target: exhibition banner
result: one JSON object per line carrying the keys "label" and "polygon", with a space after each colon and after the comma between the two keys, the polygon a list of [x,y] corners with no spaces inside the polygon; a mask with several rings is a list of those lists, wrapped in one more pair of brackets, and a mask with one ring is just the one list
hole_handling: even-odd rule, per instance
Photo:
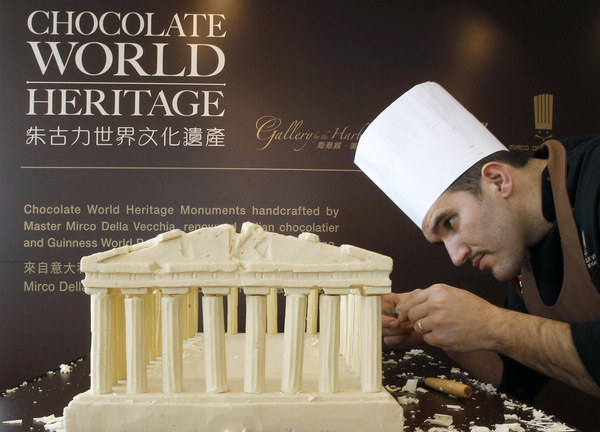
{"label": "exhibition banner", "polygon": [[500,303],[507,288],[473,269],[454,269],[443,248],[428,245],[420,231],[353,163],[354,152],[363,131],[377,114],[411,86],[426,81],[440,82],[510,149],[532,153],[545,139],[596,133],[598,119],[600,26],[592,21],[591,8],[538,9],[516,2],[513,7],[466,2],[457,7],[442,1],[414,2],[293,2],[226,0],[126,1],[53,0],[12,2],[2,0],[0,51],[5,66],[0,70],[1,217],[0,388],[8,388],[89,353],[89,299],[84,291],[79,263],[82,256],[147,240],[169,230],[179,229],[187,232],[224,223],[235,225],[237,232],[246,220],[272,231],[293,236],[310,231],[329,244],[353,244],[394,258],[394,291],[405,291],[442,281],[467,288]]}

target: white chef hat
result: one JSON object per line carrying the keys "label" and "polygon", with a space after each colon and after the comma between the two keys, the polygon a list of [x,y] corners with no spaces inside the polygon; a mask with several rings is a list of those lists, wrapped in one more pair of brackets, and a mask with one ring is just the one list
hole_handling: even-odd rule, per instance
{"label": "white chef hat", "polygon": [[482,124],[445,90],[438,83],[426,82],[414,87],[400,97],[387,108],[369,125],[360,138],[355,157],[355,164],[420,228],[426,212],[442,193],[462,174],[475,163],[496,151],[507,150]]}

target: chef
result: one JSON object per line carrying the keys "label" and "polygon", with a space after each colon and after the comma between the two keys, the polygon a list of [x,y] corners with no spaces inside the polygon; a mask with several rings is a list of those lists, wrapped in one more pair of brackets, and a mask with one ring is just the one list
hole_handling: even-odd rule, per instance
{"label": "chef", "polygon": [[489,271],[498,280],[511,282],[505,307],[499,307],[463,289],[442,284],[386,296],[383,308],[397,311],[397,315],[382,317],[384,341],[387,345],[409,345],[424,342],[442,349],[472,375],[524,400],[530,400],[550,376],[600,398],[600,176],[600,137],[580,138],[562,142],[550,140],[532,157],[508,150],[474,117],[437,83],[427,82],[414,87],[394,102],[371,123],[359,141],[355,161],[365,174],[421,229],[428,242],[444,245],[454,265],[470,264],[481,270]]}

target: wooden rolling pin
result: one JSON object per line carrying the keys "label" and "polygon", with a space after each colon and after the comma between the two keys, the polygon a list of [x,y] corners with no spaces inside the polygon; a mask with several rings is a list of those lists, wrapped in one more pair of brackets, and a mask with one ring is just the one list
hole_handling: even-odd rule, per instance
{"label": "wooden rolling pin", "polygon": [[472,390],[470,386],[462,383],[450,380],[438,378],[425,378],[424,383],[429,387],[433,389],[447,394],[452,395],[463,398],[470,398],[472,394]]}

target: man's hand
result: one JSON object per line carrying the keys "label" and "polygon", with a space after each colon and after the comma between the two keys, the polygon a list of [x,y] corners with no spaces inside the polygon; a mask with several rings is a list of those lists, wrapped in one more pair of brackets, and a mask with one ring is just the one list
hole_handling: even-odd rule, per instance
{"label": "man's hand", "polygon": [[[398,316],[392,316],[384,313],[382,317],[382,334],[384,343],[388,346],[398,346],[396,345],[411,346],[418,345],[423,343],[423,339],[421,335],[414,332],[412,323],[406,319],[400,320]],[[396,311],[401,310],[402,306],[407,300],[411,293],[400,294],[394,293],[382,297],[382,309],[388,311]]]}
{"label": "man's hand", "polygon": [[498,382],[501,376],[501,362],[495,353],[502,354],[551,377],[558,379],[595,396],[600,396],[600,388],[587,371],[581,360],[573,343],[569,324],[536,316],[508,310],[498,307],[467,291],[438,283],[430,287],[402,294],[392,294],[384,299],[384,309],[401,310],[397,318],[387,317],[382,318],[384,342],[408,344],[421,338],[427,343],[449,352],[470,372],[494,364],[493,373],[482,374],[491,382]]}
{"label": "man's hand", "polygon": [[436,347],[456,352],[465,352],[481,350],[497,349],[492,332],[488,331],[488,324],[492,317],[497,317],[502,314],[504,310],[467,291],[442,284],[437,284],[425,289],[417,290],[404,294],[400,294],[395,307],[401,311],[398,322],[411,322],[414,331],[422,336],[425,342]]}

